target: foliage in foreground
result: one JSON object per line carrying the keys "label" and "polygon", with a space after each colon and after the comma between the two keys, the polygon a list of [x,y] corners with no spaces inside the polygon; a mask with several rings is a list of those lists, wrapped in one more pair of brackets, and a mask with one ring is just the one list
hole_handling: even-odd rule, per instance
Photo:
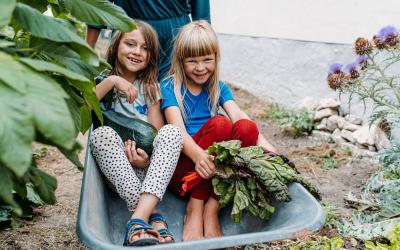
{"label": "foliage in foreground", "polygon": [[[400,128],[400,76],[398,71],[400,59],[400,37],[395,27],[388,26],[383,28],[370,40],[363,38],[358,38],[355,43],[354,50],[359,57],[352,63],[344,67],[340,64],[331,65],[327,80],[330,87],[336,90],[341,94],[345,93],[350,95],[349,103],[355,96],[364,102],[371,101],[373,108],[370,117],[370,123],[379,123],[389,132],[394,129]],[[364,189],[361,199],[352,199],[353,204],[357,209],[350,221],[344,221],[339,230],[341,234],[351,236],[363,240],[367,240],[386,236],[395,226],[400,224],[400,145],[392,142],[391,148],[379,152],[376,157],[380,164],[380,168],[369,180]]]}
{"label": "foliage in foreground", "polygon": [[302,110],[298,111],[293,110],[284,108],[276,104],[274,104],[266,110],[266,117],[279,122],[282,128],[294,137],[298,137],[304,134],[311,134],[315,127],[315,125],[313,117],[314,117],[312,112]]}
{"label": "foliage in foreground", "polygon": [[[32,142],[35,141],[58,147],[60,151],[76,165],[81,167],[77,154],[80,148],[76,140],[77,133],[86,131],[91,123],[91,110],[101,119],[99,104],[93,89],[95,76],[107,66],[86,43],[79,34],[83,29],[80,21],[95,24],[106,24],[110,27],[126,31],[134,29],[134,22],[127,17],[124,11],[105,0],[42,0],[30,1],[2,0],[0,11],[0,181],[0,222],[12,220],[17,216],[28,217],[32,216],[32,205],[52,204],[56,202],[54,192],[57,186],[56,179],[37,168],[32,152]],[[51,9],[53,17],[42,14],[49,8]]]}

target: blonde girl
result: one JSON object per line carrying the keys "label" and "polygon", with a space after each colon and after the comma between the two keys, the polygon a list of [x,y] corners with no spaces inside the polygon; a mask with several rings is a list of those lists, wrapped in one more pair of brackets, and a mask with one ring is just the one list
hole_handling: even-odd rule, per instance
{"label": "blonde girl", "polygon": [[94,130],[90,139],[92,153],[101,171],[126,203],[129,210],[133,213],[126,226],[124,245],[134,246],[149,245],[174,241],[173,236],[169,231],[164,217],[156,211],[156,205],[162,198],[176,166],[182,147],[182,133],[178,127],[171,125],[162,126],[164,122],[160,107],[160,95],[157,80],[157,62],[159,46],[156,33],[151,26],[144,22],[136,20],[137,29],[127,33],[117,32],[108,50],[107,60],[113,69],[107,74],[96,79],[98,83],[95,90],[98,99],[102,100],[109,92],[113,93],[111,110],[129,118],[138,118],[148,122],[160,131],[154,141],[154,148],[150,159],[144,150],[136,147],[136,142],[130,140],[123,142],[118,134],[111,127],[100,127]]}
{"label": "blonde girl", "polygon": [[[178,193],[180,189],[180,182],[187,173],[195,170],[204,180],[192,189],[189,195],[189,201],[187,205],[183,235],[183,240],[189,240],[200,239],[204,237],[215,237],[223,235],[218,219],[219,203],[217,198],[213,191],[210,178],[215,174],[215,167],[212,157],[204,151],[215,142],[235,139],[243,141],[241,146],[260,145],[271,151],[276,151],[264,138],[259,132],[256,125],[238,106],[235,102],[231,91],[227,84],[219,80],[219,70],[220,52],[216,34],[206,21],[196,21],[184,26],[178,34],[175,43],[172,64],[169,77],[162,82],[161,91],[163,98],[161,108],[164,113],[168,123],[179,126],[183,131],[183,152],[169,186],[172,191]],[[219,115],[219,108],[224,109],[229,118]]]}

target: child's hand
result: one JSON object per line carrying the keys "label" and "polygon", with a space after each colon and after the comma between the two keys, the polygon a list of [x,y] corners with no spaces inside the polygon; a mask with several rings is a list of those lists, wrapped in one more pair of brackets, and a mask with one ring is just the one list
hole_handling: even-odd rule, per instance
{"label": "child's hand", "polygon": [[135,141],[127,140],[124,144],[124,150],[129,162],[135,167],[140,168],[145,168],[149,166],[150,162],[149,158],[146,152],[143,150],[139,148],[136,149],[136,145]]}
{"label": "child's hand", "polygon": [[198,157],[196,161],[195,162],[195,169],[196,171],[202,178],[207,179],[208,179],[214,176],[215,174],[215,165],[213,161],[214,161],[214,156],[210,155],[205,152],[202,152]]}
{"label": "child's hand", "polygon": [[120,92],[126,96],[126,98],[127,102],[132,103],[138,96],[138,91],[134,85],[123,78],[118,76],[109,76],[112,77],[112,80],[114,83],[115,88],[117,88],[119,92]]}

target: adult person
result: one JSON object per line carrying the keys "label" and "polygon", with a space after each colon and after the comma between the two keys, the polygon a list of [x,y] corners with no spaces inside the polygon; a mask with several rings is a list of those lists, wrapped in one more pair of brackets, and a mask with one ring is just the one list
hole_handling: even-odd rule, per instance
{"label": "adult person", "polygon": [[[133,0],[109,0],[124,9],[128,16],[134,19],[140,19],[150,24],[156,31],[158,35],[159,41],[161,47],[159,65],[159,81],[165,77],[171,65],[171,57],[174,38],[180,28],[192,20],[198,20],[202,19],[210,22],[210,7],[209,0]],[[87,31],[87,41],[90,46],[94,47],[99,35],[100,31],[105,26],[97,26],[89,25]]]}

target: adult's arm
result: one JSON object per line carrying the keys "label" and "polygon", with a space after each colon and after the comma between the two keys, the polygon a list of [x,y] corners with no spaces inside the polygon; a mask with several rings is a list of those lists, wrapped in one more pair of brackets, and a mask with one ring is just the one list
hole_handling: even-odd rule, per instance
{"label": "adult's arm", "polygon": [[94,48],[99,36],[101,28],[93,27],[88,25],[87,29],[86,40],[90,47]]}
{"label": "adult's arm", "polygon": [[210,23],[211,23],[210,8],[210,1],[208,0],[190,0],[190,4],[192,12],[191,11],[192,20],[206,20]]}

